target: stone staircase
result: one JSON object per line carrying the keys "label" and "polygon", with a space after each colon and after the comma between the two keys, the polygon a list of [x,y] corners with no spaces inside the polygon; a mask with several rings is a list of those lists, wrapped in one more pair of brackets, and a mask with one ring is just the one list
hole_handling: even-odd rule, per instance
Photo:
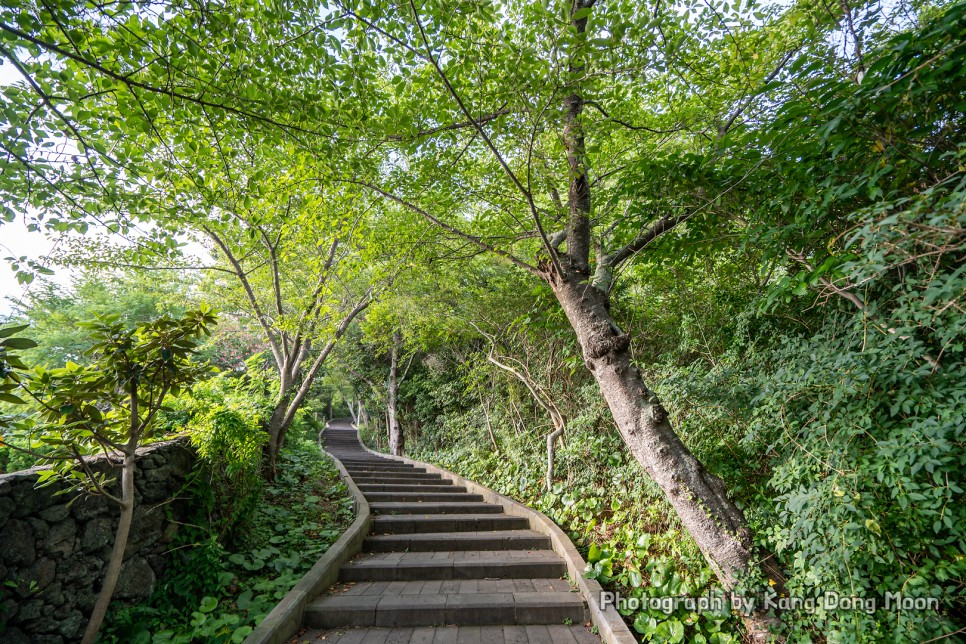
{"label": "stone staircase", "polygon": [[309,630],[296,641],[388,643],[443,642],[576,644],[601,641],[585,624],[587,618],[584,600],[565,579],[566,563],[551,549],[549,537],[530,529],[526,518],[504,514],[502,506],[483,502],[483,497],[421,468],[365,451],[352,427],[336,425],[324,430],[325,449],[341,461],[368,501],[373,515],[372,531],[364,543],[363,552],[342,566],[338,584],[307,606],[302,622]]}

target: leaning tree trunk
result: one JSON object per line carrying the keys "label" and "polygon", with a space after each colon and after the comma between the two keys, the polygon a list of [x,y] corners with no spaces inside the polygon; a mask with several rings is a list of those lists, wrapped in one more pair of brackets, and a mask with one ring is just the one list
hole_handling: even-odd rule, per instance
{"label": "leaning tree trunk", "polygon": [[398,418],[398,379],[399,351],[402,341],[401,334],[397,330],[393,337],[388,387],[387,415],[390,453],[396,456],[403,456],[404,446],[404,436]]}
{"label": "leaning tree trunk", "polygon": [[[744,514],[728,496],[722,479],[710,473],[688,449],[672,429],[665,409],[657,397],[646,385],[638,368],[631,363],[628,335],[620,331],[610,315],[606,294],[571,272],[562,279],[553,274],[550,284],[579,340],[587,366],[597,381],[623,438],[632,454],[665,493],[685,527],[695,540],[726,590],[734,590],[743,574],[759,572],[779,585],[784,580],[769,553],[756,551]],[[768,630],[777,620],[761,612],[744,618],[753,641],[766,641],[771,635]]]}
{"label": "leaning tree trunk", "polygon": [[[124,453],[122,479],[121,511],[110,558],[100,591],[82,639],[82,644],[94,644],[104,619],[119,578],[134,513],[135,495],[134,479],[136,470],[136,451],[138,439],[135,433],[129,440]],[[137,420],[137,409],[135,405],[133,417]]]}

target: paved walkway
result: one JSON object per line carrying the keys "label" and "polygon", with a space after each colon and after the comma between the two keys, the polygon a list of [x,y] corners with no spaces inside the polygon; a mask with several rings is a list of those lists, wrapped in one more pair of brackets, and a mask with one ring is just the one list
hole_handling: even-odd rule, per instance
{"label": "paved walkway", "polygon": [[529,529],[527,519],[505,514],[501,506],[483,502],[483,497],[423,469],[364,451],[355,430],[347,425],[334,425],[323,433],[326,449],[340,459],[369,502],[374,526],[362,553],[341,568],[339,583],[307,607],[303,625],[311,629],[296,641],[380,644],[398,643],[499,644],[569,644],[600,643],[600,639],[587,626],[584,600],[565,579],[566,563],[550,549],[549,537]]}

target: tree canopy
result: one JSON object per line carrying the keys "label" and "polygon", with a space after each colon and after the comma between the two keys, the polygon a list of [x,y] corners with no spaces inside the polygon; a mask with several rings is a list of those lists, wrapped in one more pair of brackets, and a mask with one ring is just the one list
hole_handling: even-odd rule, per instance
{"label": "tree canopy", "polygon": [[[642,531],[656,536],[694,590],[714,581],[727,592],[762,596],[884,592],[903,583],[944,598],[941,614],[898,617],[752,610],[740,627],[751,641],[868,631],[864,638],[939,638],[951,632],[962,610],[961,468],[963,423],[964,163],[966,6],[945,0],[849,3],[682,0],[678,2],[417,0],[396,4],[371,0],[91,3],[17,1],[0,9],[0,58],[21,76],[0,91],[0,218],[27,217],[33,229],[65,237],[61,266],[124,272],[79,281],[70,297],[44,287],[20,305],[40,346],[23,354],[39,361],[76,361],[85,339],[68,329],[82,316],[119,307],[129,327],[201,299],[221,310],[221,345],[199,350],[252,379],[250,353],[260,349],[275,364],[261,428],[269,479],[288,430],[323,386],[399,454],[409,445],[429,459],[450,457],[522,495],[534,494],[527,471],[507,480],[480,451],[513,453],[538,474],[548,511],[590,540],[604,509],[564,510],[560,478],[612,489],[641,474],[647,502],[622,519],[628,533],[596,535],[628,553],[616,574],[598,545],[593,575],[640,591],[644,585]],[[643,638],[668,640],[725,641],[723,622],[707,616],[667,619],[639,612],[628,616]],[[38,265],[19,257],[9,260],[26,282]],[[586,476],[573,473],[580,457],[599,460]],[[190,243],[206,248],[200,265],[187,254]],[[688,535],[687,547],[672,546],[672,530]],[[653,507],[674,519],[655,521]]]}

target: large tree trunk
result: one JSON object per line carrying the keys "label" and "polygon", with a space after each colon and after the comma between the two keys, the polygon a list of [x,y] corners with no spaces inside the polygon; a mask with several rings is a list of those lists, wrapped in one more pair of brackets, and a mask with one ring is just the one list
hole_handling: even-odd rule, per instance
{"label": "large tree trunk", "polygon": [[[723,480],[711,473],[692,454],[672,429],[666,411],[655,394],[648,389],[638,369],[630,362],[629,336],[621,331],[611,318],[606,294],[591,285],[578,273],[572,273],[561,278],[551,275],[550,284],[579,339],[587,366],[592,372],[607,402],[622,436],[632,454],[662,489],[684,525],[708,560],[725,589],[731,591],[745,574],[759,572],[779,585],[783,580],[769,553],[756,552],[745,516],[728,496]],[[777,620],[759,611],[745,619],[752,641],[766,641],[770,637],[768,629]]]}
{"label": "large tree trunk", "polygon": [[391,359],[388,386],[387,414],[388,418],[389,450],[391,454],[397,456],[403,456],[404,446],[404,437],[397,415],[398,381],[399,354],[403,338],[398,330],[394,333],[391,354]]}

